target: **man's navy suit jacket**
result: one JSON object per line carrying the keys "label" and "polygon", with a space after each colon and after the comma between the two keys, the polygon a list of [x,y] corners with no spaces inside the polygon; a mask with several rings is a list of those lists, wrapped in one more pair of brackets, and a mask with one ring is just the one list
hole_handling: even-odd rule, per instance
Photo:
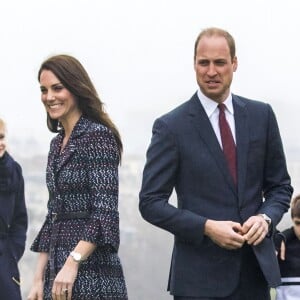
{"label": "man's navy suit jacket", "polygon": [[[175,109],[155,121],[151,143],[147,152],[147,161],[144,169],[139,208],[143,217],[149,222],[174,234],[175,238],[168,288],[173,295],[201,297],[223,297],[228,295],[234,290],[238,283],[241,264],[241,251],[221,248],[204,235],[204,225],[207,219],[230,221],[238,222],[242,224],[251,216],[261,213],[267,214],[272,220],[273,227],[277,225],[288,208],[292,192],[279,130],[274,113],[268,104],[233,95],[233,102],[236,133],[238,178],[237,188],[231,176],[223,153],[207,115],[197,95],[195,93],[192,98]],[[253,248],[269,286],[277,286],[281,281],[273,243],[267,236],[261,244]],[[177,208],[171,205],[168,201],[174,187],[177,195]]]}

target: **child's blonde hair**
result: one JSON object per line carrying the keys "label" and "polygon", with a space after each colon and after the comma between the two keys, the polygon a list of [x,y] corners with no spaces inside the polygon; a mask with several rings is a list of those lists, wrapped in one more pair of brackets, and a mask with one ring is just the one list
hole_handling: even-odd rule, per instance
{"label": "child's blonde hair", "polygon": [[0,128],[4,128],[4,130],[6,126],[4,120],[0,118]]}

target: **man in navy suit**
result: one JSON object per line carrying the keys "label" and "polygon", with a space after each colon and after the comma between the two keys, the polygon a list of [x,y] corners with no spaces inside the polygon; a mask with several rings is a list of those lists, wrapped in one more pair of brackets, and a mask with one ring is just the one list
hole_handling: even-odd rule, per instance
{"label": "man in navy suit", "polygon": [[[230,90],[233,74],[237,68],[234,38],[227,32],[218,28],[207,28],[200,33],[195,43],[194,66],[199,89],[192,98],[155,121],[151,143],[147,152],[147,161],[144,169],[139,208],[144,219],[174,235],[174,243],[168,287],[175,300],[217,299],[240,300],[261,300],[270,299],[269,287],[274,287],[280,284],[280,275],[274,247],[271,237],[273,227],[277,225],[288,208],[293,190],[291,186],[280,135],[275,116],[270,105],[232,94]],[[235,160],[228,162],[219,126],[219,104],[224,104],[226,124],[229,125]],[[172,206],[168,201],[174,187],[177,195],[177,207]]]}

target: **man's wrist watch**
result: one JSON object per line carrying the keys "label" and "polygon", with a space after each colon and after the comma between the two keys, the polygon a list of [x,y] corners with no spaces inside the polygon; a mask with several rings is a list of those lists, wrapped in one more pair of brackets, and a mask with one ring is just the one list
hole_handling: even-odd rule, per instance
{"label": "man's wrist watch", "polygon": [[265,214],[259,214],[259,216],[261,216],[268,224],[270,226],[272,221],[270,220],[272,219]]}
{"label": "man's wrist watch", "polygon": [[70,255],[73,259],[75,262],[80,263],[83,261],[82,255],[78,252],[72,251],[70,254]]}

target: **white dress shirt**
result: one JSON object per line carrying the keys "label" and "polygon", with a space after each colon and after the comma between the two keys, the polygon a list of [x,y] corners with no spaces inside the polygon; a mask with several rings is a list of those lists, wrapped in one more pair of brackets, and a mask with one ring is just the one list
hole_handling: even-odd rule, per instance
{"label": "white dress shirt", "polygon": [[[220,136],[219,121],[219,112],[218,103],[209,98],[202,93],[200,89],[198,89],[197,94],[200,101],[210,121],[217,138],[222,149],[221,134]],[[224,103],[226,107],[225,112],[226,119],[230,127],[233,137],[233,138],[236,143],[235,130],[234,113],[232,101],[232,97],[231,92],[228,97],[223,103]]]}

